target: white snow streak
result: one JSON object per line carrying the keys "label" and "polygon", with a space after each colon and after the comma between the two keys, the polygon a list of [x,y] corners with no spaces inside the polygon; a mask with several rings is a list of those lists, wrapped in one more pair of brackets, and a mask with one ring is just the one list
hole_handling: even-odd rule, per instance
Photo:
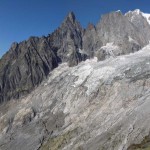
{"label": "white snow streak", "polygon": [[146,18],[148,23],[150,24],[150,14],[144,13],[142,13],[143,17],[145,17]]}

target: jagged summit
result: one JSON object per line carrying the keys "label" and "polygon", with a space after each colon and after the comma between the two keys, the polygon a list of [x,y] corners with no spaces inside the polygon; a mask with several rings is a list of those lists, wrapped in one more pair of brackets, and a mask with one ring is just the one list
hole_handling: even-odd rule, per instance
{"label": "jagged summit", "polygon": [[125,15],[129,20],[129,21],[133,23],[137,28],[144,36],[144,40],[148,41],[147,42],[147,44],[150,38],[150,31],[149,33],[150,29],[150,19],[149,21],[150,14],[146,14],[139,10],[140,9],[135,9],[137,10],[127,12]]}
{"label": "jagged summit", "polygon": [[136,9],[132,12],[138,14],[138,16],[141,12],[142,13],[140,9]]}
{"label": "jagged summit", "polygon": [[121,10],[117,10],[116,12],[121,12]]}
{"label": "jagged summit", "polygon": [[96,26],[92,23],[88,23],[87,29],[90,30],[94,29],[95,27]]}
{"label": "jagged summit", "polygon": [[147,21],[150,25],[150,14],[142,12],[140,9],[136,9],[132,11],[128,11],[125,15],[126,16],[132,16],[132,19],[134,19],[134,17],[139,16],[144,16],[142,17],[146,18]]}
{"label": "jagged summit", "polygon": [[139,15],[139,14],[143,12],[139,9],[136,9],[132,11],[131,10],[126,13],[125,12],[125,16],[130,13],[133,14]]}
{"label": "jagged summit", "polygon": [[65,21],[68,20],[69,20],[74,23],[76,19],[74,12],[71,11],[71,13],[70,11],[66,17]]}

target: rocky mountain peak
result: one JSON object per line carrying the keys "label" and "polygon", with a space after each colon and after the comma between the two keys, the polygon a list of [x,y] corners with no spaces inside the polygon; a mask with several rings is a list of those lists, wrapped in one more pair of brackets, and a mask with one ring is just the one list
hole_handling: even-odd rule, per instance
{"label": "rocky mountain peak", "polygon": [[139,15],[141,13],[142,13],[140,9],[136,9],[132,12]]}
{"label": "rocky mountain peak", "polygon": [[144,35],[144,39],[148,42],[150,39],[150,32],[147,31],[150,31],[150,22],[149,17],[150,19],[150,14],[143,13],[143,12],[138,9],[135,10],[131,11],[130,11],[125,14],[125,17],[127,17],[129,21],[133,23],[140,32]]}
{"label": "rocky mountain peak", "polygon": [[126,13],[125,12],[125,16],[129,16],[142,15],[143,12],[139,9],[136,9],[132,11],[131,10]]}
{"label": "rocky mountain peak", "polygon": [[141,18],[141,16],[145,18],[150,25],[150,14],[142,12],[140,9],[136,9],[132,11],[127,11],[129,12],[125,13],[125,17],[126,16],[131,18],[131,21],[135,19],[135,18],[140,16]]}
{"label": "rocky mountain peak", "polygon": [[69,12],[65,20],[66,21],[72,21],[70,22],[74,23],[76,19],[74,12],[70,11],[72,12]]}
{"label": "rocky mountain peak", "polygon": [[18,43],[17,42],[13,42],[11,46],[12,49],[13,47],[13,49],[17,47]]}
{"label": "rocky mountain peak", "polygon": [[130,16],[131,18],[131,15],[133,19],[135,15],[136,16],[140,16],[138,15],[142,16],[142,14],[141,10],[137,9],[136,9],[132,11],[127,11],[129,12],[125,13],[125,16]]}
{"label": "rocky mountain peak", "polygon": [[93,23],[89,23],[87,27],[87,30],[91,30],[95,28],[95,25]]}

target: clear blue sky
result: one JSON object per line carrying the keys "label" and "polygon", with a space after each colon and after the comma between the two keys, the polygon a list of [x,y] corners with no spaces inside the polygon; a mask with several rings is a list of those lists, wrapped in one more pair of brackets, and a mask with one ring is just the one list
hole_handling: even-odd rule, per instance
{"label": "clear blue sky", "polygon": [[0,0],[0,57],[8,50],[12,42],[19,42],[26,39],[31,36],[37,36],[46,35],[51,32],[59,26],[69,11],[73,11],[76,15],[77,18],[84,27],[90,22],[92,22],[95,24],[99,21],[101,14],[116,10],[121,10],[124,14],[124,12],[138,8],[145,12],[150,13],[150,0]]}

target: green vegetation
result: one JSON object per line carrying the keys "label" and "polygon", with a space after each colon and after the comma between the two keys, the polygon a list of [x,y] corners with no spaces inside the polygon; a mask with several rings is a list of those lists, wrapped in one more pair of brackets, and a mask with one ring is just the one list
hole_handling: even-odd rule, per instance
{"label": "green vegetation", "polygon": [[75,136],[76,133],[77,135],[78,131],[77,132],[78,128],[75,129],[70,131],[69,131],[62,135],[56,136],[58,137],[51,138],[45,143],[47,144],[44,144],[41,148],[41,150],[58,150],[63,148],[65,144],[70,143],[72,138]]}

